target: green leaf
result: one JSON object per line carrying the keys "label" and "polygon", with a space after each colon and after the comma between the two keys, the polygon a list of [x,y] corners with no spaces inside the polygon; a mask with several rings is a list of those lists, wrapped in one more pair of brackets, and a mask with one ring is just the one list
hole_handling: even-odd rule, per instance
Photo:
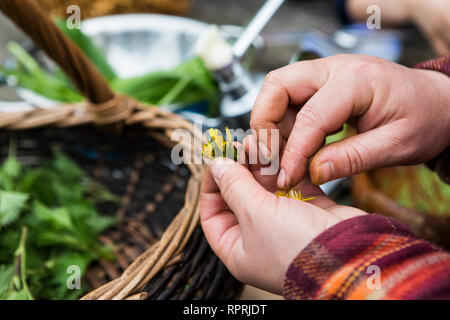
{"label": "green leaf", "polygon": [[95,216],[91,216],[89,217],[85,220],[89,227],[93,230],[95,234],[99,234],[101,233],[107,229],[117,224],[118,220],[114,217],[113,217],[97,215]]}
{"label": "green leaf", "polygon": [[75,179],[79,179],[86,175],[81,168],[72,160],[56,147],[53,151],[54,156],[52,164],[53,168],[57,171],[60,177],[70,179],[70,180]]}
{"label": "green leaf", "polygon": [[212,76],[210,71],[205,67],[202,58],[196,57],[182,63],[177,67],[171,70],[152,72],[146,75],[127,79],[117,79],[111,83],[112,88],[117,92],[129,95],[145,103],[162,105],[179,103],[183,105],[204,101],[207,101],[209,105],[209,114],[213,115],[218,111],[219,97],[219,88],[217,83]]}
{"label": "green leaf", "polygon": [[86,248],[82,242],[76,237],[70,234],[52,231],[46,231],[36,235],[36,245],[45,247],[46,246],[65,246],[69,248],[75,249],[86,250]]}
{"label": "green leaf", "polygon": [[6,300],[33,300],[33,299],[29,292],[24,288],[18,291],[11,291],[7,297]]}
{"label": "green leaf", "polygon": [[[105,187],[89,178],[77,164],[59,150],[55,150],[53,159],[38,168],[22,167],[19,161],[14,165],[0,168],[0,178],[4,176],[12,176],[11,185],[13,191],[0,189],[0,222],[8,223],[8,228],[0,229],[0,299],[30,299],[34,297],[44,299],[74,299],[83,294],[85,290],[68,290],[66,284],[68,265],[79,265],[83,275],[90,262],[99,259],[115,259],[111,248],[100,243],[98,239],[98,234],[118,221],[112,217],[100,215],[96,207],[96,203],[105,201],[118,200]],[[10,158],[14,160],[14,152],[10,152]],[[6,268],[13,261],[11,269]]]}
{"label": "green leaf", "polygon": [[17,158],[13,156],[9,156],[3,165],[2,170],[4,174],[8,177],[13,179],[17,179],[20,175],[22,171],[22,167],[21,163],[17,160]]}
{"label": "green leaf", "polygon": [[53,258],[54,262],[53,266],[50,271],[52,275],[50,282],[54,289],[52,291],[52,296],[48,297],[50,299],[73,299],[78,297],[82,295],[84,291],[82,287],[79,289],[75,289],[69,290],[67,286],[67,281],[71,274],[67,272],[70,266],[74,266],[78,267],[80,271],[80,275],[83,275],[85,273],[88,266],[94,257],[89,254],[81,254],[73,251],[71,252],[65,252]]}
{"label": "green leaf", "polygon": [[83,51],[90,60],[98,69],[103,76],[109,81],[114,80],[117,76],[105,58],[103,54],[100,50],[89,37],[84,34],[80,29],[70,29],[68,28],[65,20],[60,19],[56,19],[55,22],[62,31]]}
{"label": "green leaf", "polygon": [[68,209],[66,208],[49,209],[49,208],[38,202],[34,202],[32,210],[33,214],[41,221],[47,223],[52,227],[58,230],[73,230],[73,225]]}
{"label": "green leaf", "polygon": [[12,276],[14,272],[14,266],[12,265],[0,265],[0,299],[4,299],[8,296],[8,292],[10,288],[10,284]]}
{"label": "green leaf", "polygon": [[14,69],[10,69],[0,68],[0,72],[6,75],[15,77],[19,85],[46,97],[54,100],[66,102],[75,102],[82,101],[83,97],[80,93],[73,89],[71,85],[64,81],[59,79],[43,70],[32,56],[18,44],[14,42],[7,43],[9,52],[17,59],[19,66]]}
{"label": "green leaf", "polygon": [[5,226],[11,223],[17,219],[26,202],[28,199],[28,195],[23,193],[16,192],[0,191],[0,226]]}

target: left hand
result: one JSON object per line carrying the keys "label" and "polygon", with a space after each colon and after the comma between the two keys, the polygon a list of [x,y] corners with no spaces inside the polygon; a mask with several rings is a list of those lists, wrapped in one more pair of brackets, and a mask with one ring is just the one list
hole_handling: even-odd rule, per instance
{"label": "left hand", "polygon": [[[309,197],[313,196],[317,199],[307,202],[275,196],[277,175],[260,175],[260,167],[256,165],[241,165],[229,159],[216,159],[212,164],[209,171],[205,173],[202,186],[200,204],[201,223],[208,242],[216,254],[224,263],[232,274],[240,281],[277,294],[281,294],[285,274],[290,264],[303,248],[322,232],[341,221],[365,213],[358,209],[338,205],[323,194],[320,188],[311,183],[307,177],[296,188]],[[253,136],[249,143],[257,143]]]}

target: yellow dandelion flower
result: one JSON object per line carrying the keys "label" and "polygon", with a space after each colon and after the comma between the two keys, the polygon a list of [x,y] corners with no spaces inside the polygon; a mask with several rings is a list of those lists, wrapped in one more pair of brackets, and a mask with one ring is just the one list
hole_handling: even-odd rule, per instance
{"label": "yellow dandelion flower", "polygon": [[286,197],[292,199],[304,201],[309,201],[314,199],[317,197],[313,197],[305,198],[300,190],[298,190],[292,189],[288,191],[280,190],[275,193],[277,197]]}
{"label": "yellow dandelion flower", "polygon": [[202,155],[207,158],[212,159],[216,157],[227,157],[232,159],[237,160],[237,151],[234,145],[232,136],[230,131],[227,127],[225,128],[226,136],[225,140],[223,136],[217,129],[212,128],[208,130],[209,137],[207,143],[203,145]]}

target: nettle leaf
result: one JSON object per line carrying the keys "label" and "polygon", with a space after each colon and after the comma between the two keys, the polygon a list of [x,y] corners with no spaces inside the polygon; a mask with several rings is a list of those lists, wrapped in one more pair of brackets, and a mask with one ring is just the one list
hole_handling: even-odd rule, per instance
{"label": "nettle leaf", "polygon": [[44,205],[38,202],[34,202],[32,210],[35,216],[42,221],[47,223],[56,229],[63,230],[73,230],[73,224],[69,212],[66,208],[62,208],[50,209]]}
{"label": "nettle leaf", "polygon": [[48,246],[48,247],[63,246],[70,248],[76,249],[85,250],[84,244],[76,237],[70,234],[60,232],[50,231],[44,231],[36,235],[36,244],[43,247]]}
{"label": "nettle leaf", "polygon": [[[38,168],[23,167],[11,153],[9,161],[0,167],[0,299],[31,299],[35,297],[43,299],[74,299],[83,294],[84,290],[67,290],[67,266],[79,265],[82,277],[90,262],[100,259],[115,259],[111,248],[103,245],[98,241],[98,234],[116,223],[116,218],[100,215],[96,206],[99,202],[116,200],[115,196],[108,193],[107,189],[89,178],[79,166],[56,148],[53,158]],[[27,262],[21,274],[23,278],[16,275],[14,265],[12,274],[1,264],[7,265],[15,259],[17,245],[20,241],[20,230],[27,227],[29,239],[26,244]],[[21,255],[26,252],[23,244]],[[1,227],[8,224],[8,228]],[[25,289],[23,284],[28,284]]]}
{"label": "nettle leaf", "polygon": [[73,161],[68,157],[61,151],[56,148],[53,151],[54,155],[54,159],[52,165],[57,172],[59,173],[61,178],[65,179],[74,180],[81,179],[85,175],[82,169]]}
{"label": "nettle leaf", "polygon": [[16,192],[4,191],[0,191],[0,226],[5,226],[11,223],[17,219],[21,211],[24,207],[29,197],[27,194]]}
{"label": "nettle leaf", "polygon": [[22,289],[18,291],[11,291],[7,297],[6,299],[9,300],[33,300],[29,293],[26,289]]}
{"label": "nettle leaf", "polygon": [[20,175],[22,171],[22,166],[20,162],[14,156],[9,156],[0,169],[0,188],[3,188],[4,190],[13,191],[16,180]]}
{"label": "nettle leaf", "polygon": [[93,230],[95,234],[99,234],[105,230],[117,224],[118,221],[117,218],[108,216],[96,215],[98,216],[91,216],[86,219],[86,222],[89,227]]}
{"label": "nettle leaf", "polygon": [[49,170],[44,168],[35,169],[29,170],[25,173],[21,179],[18,184],[18,190],[22,192],[29,193],[31,197],[35,200],[40,202],[46,205],[51,205],[55,202],[56,196],[51,187],[53,179],[53,173]]}
{"label": "nettle leaf", "polygon": [[5,175],[11,178],[16,179],[19,177],[22,171],[22,166],[21,164],[16,157],[10,156],[8,158],[3,165],[2,170]]}
{"label": "nettle leaf", "polygon": [[13,275],[14,270],[14,266],[12,265],[0,265],[0,299],[6,299],[10,286],[11,279]]}
{"label": "nettle leaf", "polygon": [[16,223],[6,228],[1,230],[0,237],[0,262],[8,262],[12,260],[14,256],[15,251],[19,243],[20,239],[20,228],[17,223]]}

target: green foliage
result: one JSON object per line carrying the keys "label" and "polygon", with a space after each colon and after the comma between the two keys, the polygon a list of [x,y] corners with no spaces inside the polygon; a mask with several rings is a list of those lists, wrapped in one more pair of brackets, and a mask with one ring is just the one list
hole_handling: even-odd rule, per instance
{"label": "green foliage", "polygon": [[72,265],[78,266],[83,274],[91,262],[100,259],[113,259],[111,248],[101,245],[97,239],[100,233],[117,223],[117,219],[100,215],[97,211],[95,204],[102,201],[115,201],[117,197],[109,193],[105,188],[91,180],[74,162],[59,150],[55,150],[52,159],[38,168],[30,168],[21,164],[12,152],[0,168],[0,299],[74,299],[83,294],[83,290],[68,290],[66,283],[68,277],[67,268]]}
{"label": "green foliage", "polygon": [[17,58],[18,66],[13,69],[0,68],[0,72],[1,72],[9,76],[14,76],[20,86],[31,90],[41,95],[54,100],[64,102],[78,102],[84,100],[81,94],[65,81],[64,81],[49,73],[45,72],[33,58],[18,44],[14,42],[10,42],[8,45],[8,51]]}
{"label": "green foliage", "polygon": [[209,112],[211,116],[217,111],[219,102],[218,87],[210,72],[205,66],[201,58],[196,57],[184,62],[174,69],[170,70],[153,72],[143,76],[126,79],[117,79],[111,83],[113,89],[117,92],[131,96],[140,101],[150,104],[160,105],[179,104],[186,105],[204,100],[208,101],[210,107]]}
{"label": "green foliage", "polygon": [[2,227],[6,226],[17,219],[26,202],[28,199],[28,195],[23,193],[2,191],[0,189],[0,226]]}

